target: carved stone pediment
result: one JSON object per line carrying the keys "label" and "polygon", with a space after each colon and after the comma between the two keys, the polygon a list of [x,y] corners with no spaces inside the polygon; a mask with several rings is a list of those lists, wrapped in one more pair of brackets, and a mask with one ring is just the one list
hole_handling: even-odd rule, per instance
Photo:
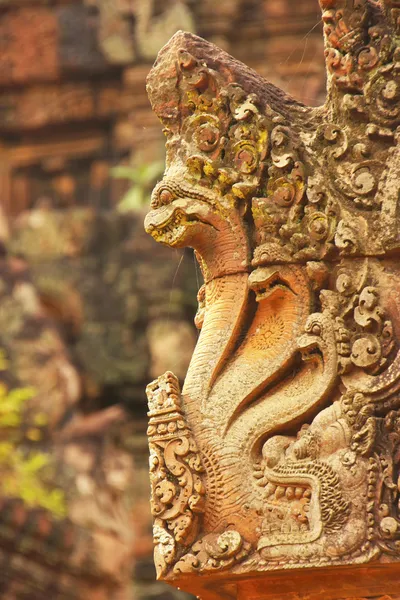
{"label": "carved stone pediment", "polygon": [[[303,106],[218,48],[191,34],[178,32],[161,51],[148,79],[148,94],[167,136],[167,163],[164,177],[154,190],[145,228],[156,240],[172,247],[194,247],[204,276],[196,323],[201,332],[182,391],[176,378],[169,372],[148,386],[150,415],[149,433],[157,575],[176,584],[197,575],[212,581],[235,581],[267,571],[369,564],[396,564],[400,557],[399,470],[400,414],[400,246],[398,205],[400,185],[400,50],[398,46],[400,3],[369,0],[321,0],[329,80],[326,106],[317,109]],[[189,589],[201,589],[203,598],[213,597],[198,582]],[[375,587],[376,595],[396,591]]]}

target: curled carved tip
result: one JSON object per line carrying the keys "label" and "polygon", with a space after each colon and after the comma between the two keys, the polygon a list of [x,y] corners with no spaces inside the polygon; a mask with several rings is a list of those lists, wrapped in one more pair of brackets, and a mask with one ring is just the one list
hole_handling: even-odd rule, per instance
{"label": "curled carved tip", "polygon": [[179,65],[182,70],[187,70],[189,71],[195,68],[198,64],[195,58],[183,48],[182,48],[178,51],[179,61]]}

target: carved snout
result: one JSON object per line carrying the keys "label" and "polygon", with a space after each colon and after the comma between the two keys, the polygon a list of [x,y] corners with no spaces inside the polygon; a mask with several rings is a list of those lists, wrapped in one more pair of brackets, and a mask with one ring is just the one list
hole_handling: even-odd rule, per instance
{"label": "carved snout", "polygon": [[321,313],[313,313],[307,320],[305,327],[305,333],[297,339],[297,345],[303,360],[307,360],[324,359],[324,354],[328,351],[332,352],[336,345],[335,335],[332,326],[327,318]]}
{"label": "carved snout", "polygon": [[273,293],[278,290],[289,291],[294,294],[296,294],[289,282],[284,276],[284,267],[279,268],[275,267],[260,267],[256,269],[250,274],[248,282],[249,288],[255,292],[257,301],[263,300],[269,297]]}

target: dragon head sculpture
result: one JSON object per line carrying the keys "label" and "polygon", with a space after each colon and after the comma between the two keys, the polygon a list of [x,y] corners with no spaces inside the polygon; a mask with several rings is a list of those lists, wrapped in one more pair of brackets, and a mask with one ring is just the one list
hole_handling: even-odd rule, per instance
{"label": "dragon head sculpture", "polygon": [[[178,32],[162,50],[148,78],[147,88],[154,110],[164,125],[167,153],[165,176],[153,192],[150,212],[145,219],[145,229],[158,241],[174,247],[190,246],[196,249],[206,270],[212,256],[219,255],[219,264],[226,263],[225,273],[248,269],[255,248],[269,236],[257,226],[261,218],[267,230],[262,216],[263,202],[270,198],[281,207],[294,210],[304,196],[305,182],[304,165],[300,158],[304,151],[298,132],[288,128],[291,121],[308,121],[314,117],[314,111],[300,105],[225,53],[192,34]],[[267,260],[288,257],[288,250],[281,244],[271,243]]]}

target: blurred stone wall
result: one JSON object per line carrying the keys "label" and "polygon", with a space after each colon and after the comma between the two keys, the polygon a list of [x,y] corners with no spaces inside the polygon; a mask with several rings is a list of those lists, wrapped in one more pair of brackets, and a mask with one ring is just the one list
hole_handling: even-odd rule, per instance
{"label": "blurred stone wall", "polygon": [[105,209],[114,207],[121,196],[125,184],[109,177],[109,166],[119,163],[132,154],[139,154],[142,160],[154,160],[162,151],[160,127],[150,110],[145,90],[145,77],[158,50],[177,29],[189,29],[220,45],[301,100],[311,104],[322,103],[324,94],[323,52],[317,3],[311,0],[285,0],[200,0],[56,0],[50,4],[44,0],[0,0],[0,150],[2,163],[0,174],[2,202],[8,214],[13,216],[44,201],[61,210],[76,205]]}
{"label": "blurred stone wall", "polygon": [[[183,379],[197,335],[192,324],[199,281],[192,254],[165,250],[143,233],[141,208],[125,215],[118,212],[118,202],[131,184],[111,176],[109,168],[119,165],[143,165],[163,158],[162,129],[150,109],[145,90],[145,78],[159,49],[177,29],[189,30],[211,40],[302,101],[315,105],[323,103],[325,86],[320,16],[315,0],[134,0],[0,0],[0,256],[0,348],[8,357],[0,371],[0,380],[9,388],[33,385],[37,394],[26,411],[26,419],[33,419],[32,406],[47,414],[48,425],[42,443],[49,455],[55,455],[66,484],[75,490],[68,505],[75,525],[97,532],[131,529],[135,535],[126,543],[134,575],[134,586],[120,587],[120,596],[105,592],[96,598],[169,598],[173,592],[155,583],[151,559],[151,531],[148,501],[145,384],[169,368]],[[118,495],[104,473],[111,472],[110,480],[125,481]],[[127,512],[122,519],[118,505],[125,494]],[[25,596],[9,591],[10,600]],[[0,509],[0,551],[3,546]],[[98,516],[92,521],[86,517],[93,511]],[[24,534],[31,536],[32,525]]]}

